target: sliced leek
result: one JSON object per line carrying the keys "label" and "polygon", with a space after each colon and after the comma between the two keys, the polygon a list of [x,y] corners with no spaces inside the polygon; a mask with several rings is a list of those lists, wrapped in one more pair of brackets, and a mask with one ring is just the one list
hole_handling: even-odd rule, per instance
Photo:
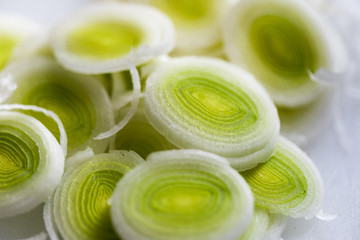
{"label": "sliced leek", "polygon": [[217,59],[194,57],[185,57],[174,59],[156,69],[147,80],[145,99],[146,114],[150,123],[171,142],[182,148],[196,148],[215,153],[228,158],[232,167],[239,170],[254,167],[257,163],[266,161],[272,154],[279,132],[279,120],[275,106],[261,85],[248,73],[233,65]]}
{"label": "sliced leek", "polygon": [[[36,105],[52,111],[58,115],[65,128],[68,139],[68,150],[70,155],[89,146],[97,153],[104,151],[108,144],[108,140],[96,141],[92,139],[98,134],[112,127],[114,119],[111,104],[107,95],[103,87],[90,76],[84,76],[71,73],[64,70],[51,60],[44,58],[30,58],[10,65],[4,72],[11,73],[18,87],[6,101],[6,103],[20,103],[26,105]],[[39,113],[28,113],[39,119],[59,140],[59,131],[57,126],[54,121]]]}
{"label": "sliced leek", "polygon": [[147,162],[135,168],[124,176],[115,189],[111,202],[111,215],[114,228],[122,239],[160,239],[237,239],[249,224],[253,211],[253,200],[249,187],[236,171],[231,168],[227,160],[216,155],[198,150],[173,150],[159,152],[149,155]]}
{"label": "sliced leek", "polygon": [[17,112],[0,111],[0,218],[12,216],[29,211],[45,200],[52,192],[60,181],[62,175],[64,170],[64,154],[58,142],[48,129],[36,119],[30,116]]}
{"label": "sliced leek", "polygon": [[238,240],[279,240],[284,229],[286,225],[286,217],[280,214],[270,214],[267,210],[257,207],[255,207],[254,213],[250,224],[246,230],[241,236]]}
{"label": "sliced leek", "polygon": [[110,207],[108,204],[109,199],[118,181],[132,168],[144,162],[142,158],[134,152],[122,151],[114,151],[109,153],[99,154],[92,157],[77,164],[70,165],[63,176],[62,180],[55,193],[52,204],[49,205],[50,216],[47,220],[51,221],[51,216],[53,216],[55,227],[64,239],[118,239],[111,225],[110,214]]}
{"label": "sliced leek", "polygon": [[42,32],[42,28],[39,23],[27,18],[20,15],[14,14],[6,14],[2,13],[4,14],[0,14],[0,70],[5,66],[6,66],[9,61],[12,57],[14,51],[19,44],[24,44],[28,41],[35,37]]}
{"label": "sliced leek", "polygon": [[174,23],[177,35],[176,46],[177,51],[182,51],[194,53],[215,45],[219,43],[221,39],[221,25],[224,16],[230,4],[231,0],[178,0],[174,1],[164,0],[131,0],[134,2],[139,2],[148,4],[158,8],[169,16]]}
{"label": "sliced leek", "polygon": [[311,103],[295,108],[278,108],[279,117],[280,119],[281,127],[280,131],[282,135],[296,144],[301,147],[306,147],[310,145],[313,141],[317,137],[330,125],[332,118],[334,109],[335,101],[334,93],[333,89],[326,89],[315,99]]}
{"label": "sliced leek", "polygon": [[51,34],[51,43],[58,61],[67,69],[77,72],[90,74],[103,73],[109,73],[128,69],[128,61],[130,60],[136,65],[143,63],[155,57],[168,53],[173,49],[175,42],[175,31],[171,21],[168,17],[156,9],[145,5],[126,3],[107,2],[105,3],[96,3],[90,4],[65,19],[55,27]]}
{"label": "sliced leek", "polygon": [[339,71],[343,69],[345,58],[344,53],[338,38],[318,13],[307,4],[300,0],[242,0],[236,5],[229,14],[224,29],[224,37],[226,52],[230,59],[251,71],[262,83],[268,91],[276,104],[285,107],[293,107],[307,104],[319,95],[323,88],[321,84],[312,81],[311,76],[322,67],[331,71]]}
{"label": "sliced leek", "polygon": [[[155,130],[145,117],[144,109],[139,108],[133,118],[129,122],[121,131],[116,134],[113,145],[112,149],[125,150],[130,150],[134,151],[138,154],[145,159],[152,152],[172,149],[176,149],[177,147],[170,143],[165,137]],[[129,111],[126,108],[125,111]]]}
{"label": "sliced leek", "polygon": [[320,174],[316,167],[303,151],[290,141],[284,138],[280,138],[275,151],[271,158],[265,163],[261,163],[254,168],[241,173],[252,189],[257,206],[267,209],[272,213],[279,213],[297,218],[302,217],[311,218],[318,214],[321,209],[324,190],[322,179]]}

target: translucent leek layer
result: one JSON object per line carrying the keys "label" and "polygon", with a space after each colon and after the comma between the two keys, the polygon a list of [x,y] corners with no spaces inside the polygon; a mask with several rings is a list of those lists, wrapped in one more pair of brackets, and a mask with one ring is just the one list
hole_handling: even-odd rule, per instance
{"label": "translucent leek layer", "polygon": [[13,216],[30,210],[38,205],[48,197],[60,181],[61,176],[64,170],[64,156],[61,147],[53,136],[39,121],[32,117],[21,113],[15,112],[0,111],[0,218],[3,217]]}
{"label": "translucent leek layer", "polygon": [[301,149],[289,141],[284,138],[280,138],[275,151],[271,158],[265,163],[260,164],[254,168],[241,173],[251,187],[257,205],[266,209],[273,213],[279,213],[295,217],[301,217],[310,218],[316,215],[321,209],[323,194],[324,190],[321,176],[316,167]]}
{"label": "translucent leek layer", "polygon": [[[111,104],[107,95],[103,87],[90,76],[83,76],[70,73],[64,70],[52,61],[48,59],[38,58],[32,58],[17,63],[10,66],[6,71],[12,74],[14,81],[18,86],[11,96],[7,101],[9,103],[19,103],[27,105],[36,105],[55,112],[61,120],[65,128],[68,139],[68,150],[70,154],[82,149],[89,145],[93,148],[95,152],[103,152],[107,146],[107,140],[94,142],[92,138],[101,132],[110,128],[114,122]],[[28,112],[38,119],[59,139],[59,132],[57,124],[52,120],[40,113]]]}
{"label": "translucent leek layer", "polygon": [[145,95],[146,114],[151,124],[170,141],[181,148],[196,148],[215,153],[228,158],[232,166],[237,169],[249,168],[267,160],[271,155],[279,133],[279,121],[275,107],[268,95],[251,75],[235,66],[222,61],[208,58],[186,57],[172,60],[156,69],[147,80]]}
{"label": "translucent leek layer", "polygon": [[135,168],[123,177],[117,186],[112,198],[111,215],[114,227],[122,239],[206,239],[236,239],[243,231],[249,223],[253,210],[253,201],[250,190],[244,180],[231,168],[226,160],[216,155],[196,150],[174,150],[154,153],[149,156],[146,163]]}
{"label": "translucent leek layer", "polygon": [[238,240],[279,240],[284,229],[286,224],[286,217],[280,214],[270,214],[267,210],[257,207],[255,207],[254,213],[250,224],[245,231]]}
{"label": "translucent leek layer", "polygon": [[121,151],[114,151],[110,153],[96,155],[88,159],[84,159],[81,161],[75,162],[67,168],[61,183],[57,189],[53,198],[50,211],[53,211],[54,221],[59,232],[64,239],[119,239],[113,229],[110,218],[110,207],[108,204],[110,198],[117,183],[123,176],[127,172],[132,168],[140,164],[145,161],[141,157],[133,152]]}
{"label": "translucent leek layer", "polygon": [[224,29],[225,45],[228,56],[233,61],[249,69],[264,85],[277,105],[291,107],[302,105],[311,101],[322,91],[322,86],[312,80],[310,76],[321,68],[325,68],[331,71],[337,69],[337,56],[335,56],[336,48],[329,28],[313,9],[300,1],[290,0],[245,0],[239,2],[235,8],[228,14],[227,24]]}
{"label": "translucent leek layer", "polygon": [[168,15],[174,23],[177,33],[176,49],[180,52],[185,51],[194,53],[215,45],[219,43],[221,39],[220,29],[223,18],[229,6],[229,0],[178,0],[174,1],[164,0],[131,0],[134,2],[139,2],[151,5],[159,9]]}
{"label": "translucent leek layer", "polygon": [[41,28],[39,24],[32,20],[19,15],[13,14],[6,14],[2,13],[0,16],[0,70],[5,67],[12,57],[15,47],[28,41],[35,37],[41,32]]}
{"label": "translucent leek layer", "polygon": [[129,69],[129,61],[136,65],[143,63],[155,57],[168,53],[174,47],[175,41],[175,31],[171,21],[168,17],[156,9],[148,6],[121,2],[109,2],[105,3],[93,3],[84,8],[65,19],[54,28],[51,35],[51,41],[57,60],[66,68],[76,72],[85,73],[109,73]]}
{"label": "translucent leek layer", "polygon": [[[170,143],[165,137],[155,130],[145,117],[144,111],[140,108],[132,119],[121,131],[117,133],[114,141],[113,148],[120,150],[131,150],[137,153],[145,159],[151,152],[173,149],[178,148]],[[126,108],[125,111],[129,111]]]}

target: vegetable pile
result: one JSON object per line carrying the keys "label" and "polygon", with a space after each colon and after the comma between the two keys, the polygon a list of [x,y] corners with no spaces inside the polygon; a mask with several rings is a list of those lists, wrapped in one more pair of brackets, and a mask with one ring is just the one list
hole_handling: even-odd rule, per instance
{"label": "vegetable pile", "polygon": [[[280,239],[288,217],[308,219],[321,216],[324,188],[321,176],[312,160],[295,144],[279,133],[284,134],[299,143],[308,143],[312,136],[302,124],[316,111],[326,108],[332,95],[332,89],[324,84],[326,76],[334,76],[344,70],[346,59],[341,39],[315,8],[300,0],[256,0],[222,1],[218,0],[178,1],[161,0],[135,1],[108,1],[91,3],[68,16],[46,32],[34,23],[15,16],[0,16],[0,199],[0,219],[27,212],[45,201],[44,217],[48,238],[53,239],[239,239],[243,240]],[[44,233],[34,238],[45,239]]]}

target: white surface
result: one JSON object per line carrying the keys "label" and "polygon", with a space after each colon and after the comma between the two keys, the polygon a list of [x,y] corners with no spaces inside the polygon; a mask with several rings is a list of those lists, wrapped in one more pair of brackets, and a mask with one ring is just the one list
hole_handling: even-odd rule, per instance
{"label": "white surface", "polygon": [[[324,180],[326,189],[326,195],[324,207],[324,212],[339,215],[336,219],[331,221],[292,219],[289,222],[283,235],[284,240],[355,240],[360,239],[360,122],[360,93],[357,100],[353,98],[346,96],[341,97],[338,101],[349,139],[343,138],[352,144],[347,145],[348,150],[347,152],[342,148],[334,127],[335,125],[333,120],[331,126],[326,129],[306,151],[319,168]],[[10,11],[25,15],[39,21],[43,22],[46,26],[50,26],[58,19],[90,0],[0,0],[0,12]],[[42,205],[31,212],[11,219],[0,219],[0,239],[17,239],[30,237],[39,233],[44,230],[44,225],[42,219]],[[351,9],[358,14],[360,9],[358,0],[334,0],[333,2],[340,3],[344,6],[352,6]],[[359,37],[360,29],[360,24],[356,28],[352,29],[354,37]],[[355,74],[359,75],[360,69],[360,65],[358,62],[354,69]],[[356,85],[360,90],[360,76]],[[321,2],[330,2],[325,0]],[[320,0],[313,1],[320,2]]]}

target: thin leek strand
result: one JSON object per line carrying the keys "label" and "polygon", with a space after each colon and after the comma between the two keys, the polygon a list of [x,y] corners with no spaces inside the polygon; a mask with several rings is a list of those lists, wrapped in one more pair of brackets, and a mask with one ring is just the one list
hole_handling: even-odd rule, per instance
{"label": "thin leek strand", "polygon": [[131,106],[128,112],[123,119],[114,126],[109,130],[105,132],[101,133],[93,139],[105,139],[110,137],[114,135],[124,127],[131,119],[135,114],[138,107],[139,100],[141,93],[140,79],[139,74],[135,66],[130,63],[129,62],[130,68],[130,73],[132,77],[133,89],[132,99],[131,102]]}

